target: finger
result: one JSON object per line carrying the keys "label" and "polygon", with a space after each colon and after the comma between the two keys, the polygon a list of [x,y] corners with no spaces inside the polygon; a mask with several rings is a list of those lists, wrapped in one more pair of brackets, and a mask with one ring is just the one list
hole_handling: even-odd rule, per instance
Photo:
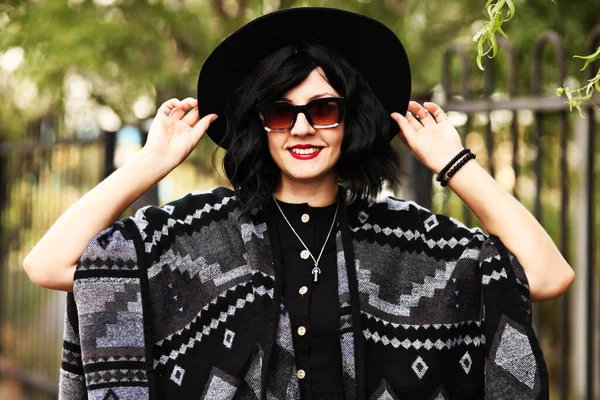
{"label": "finger", "polygon": [[180,100],[176,98],[172,98],[162,103],[160,107],[159,107],[157,111],[157,115],[161,114],[166,117],[170,116],[171,111],[180,105],[181,101]]}
{"label": "finger", "polygon": [[406,138],[403,133],[401,129],[400,128],[397,134],[397,135],[404,145],[408,148],[410,148],[410,146],[409,146]]}
{"label": "finger", "polygon": [[181,103],[180,108],[181,108],[185,111],[187,111],[195,107],[197,107],[197,100],[191,97],[189,97],[181,101]]}
{"label": "finger", "polygon": [[159,108],[157,112],[169,117],[177,119],[181,119],[185,115],[187,111],[197,106],[197,100],[191,97],[185,99],[180,101],[179,99],[175,98],[169,100],[163,103]]}
{"label": "finger", "polygon": [[447,115],[440,106],[435,103],[429,102],[425,102],[423,105],[431,114],[435,119],[438,123],[444,122],[448,119]]}
{"label": "finger", "polygon": [[199,118],[199,112],[197,108],[198,107],[195,107],[185,115],[182,119],[182,121],[186,122],[188,125],[193,126],[198,122]]}
{"label": "finger", "polygon": [[400,129],[399,122],[397,116],[398,113],[391,113],[390,116],[398,126],[398,131],[396,134],[400,139],[404,145],[408,147],[408,143],[405,137],[402,132],[401,127]]}
{"label": "finger", "polygon": [[417,131],[423,128],[423,126],[421,122],[416,118],[414,116],[410,111],[407,111],[405,117],[411,124],[415,131]]}
{"label": "finger", "polygon": [[172,109],[168,116],[169,118],[180,119],[185,115],[185,110],[179,107],[175,107],[177,108]]}
{"label": "finger", "polygon": [[400,128],[398,135],[404,144],[412,151],[412,146],[409,144],[412,143],[415,136],[417,134],[414,128],[411,124],[407,119],[407,118],[398,113],[392,113],[392,117],[398,124]]}
{"label": "finger", "polygon": [[429,111],[417,102],[411,101],[409,104],[408,110],[412,112],[419,120],[424,126],[429,126],[437,124],[431,115],[430,115]]}
{"label": "finger", "polygon": [[[197,100],[193,98],[189,97],[179,102],[179,105],[170,112],[169,117],[177,119],[181,119],[185,116],[187,111],[196,107],[197,105]],[[198,120],[196,119],[194,123]],[[192,125],[194,124],[189,124]]]}
{"label": "finger", "polygon": [[190,133],[192,140],[196,143],[200,140],[207,130],[212,122],[213,122],[218,118],[218,114],[208,114],[202,118],[195,124]]}

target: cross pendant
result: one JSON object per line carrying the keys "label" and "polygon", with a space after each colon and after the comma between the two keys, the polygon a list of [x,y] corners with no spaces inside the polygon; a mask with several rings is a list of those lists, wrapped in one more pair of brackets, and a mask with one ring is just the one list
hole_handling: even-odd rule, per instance
{"label": "cross pendant", "polygon": [[319,267],[315,265],[311,272],[313,276],[313,282],[318,283],[319,279],[319,275],[321,274],[321,271]]}

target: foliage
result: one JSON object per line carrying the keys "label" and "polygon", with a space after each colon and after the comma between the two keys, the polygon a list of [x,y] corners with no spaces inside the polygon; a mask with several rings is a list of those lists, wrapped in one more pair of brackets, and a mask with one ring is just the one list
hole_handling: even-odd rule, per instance
{"label": "foliage", "polygon": [[496,38],[496,33],[499,33],[506,38],[508,38],[506,34],[502,29],[503,23],[512,19],[515,13],[515,7],[512,0],[497,0],[494,4],[493,0],[488,0],[485,7],[490,19],[485,22],[484,26],[473,36],[473,41],[477,42],[477,65],[482,71],[484,68],[482,62],[484,55],[492,58],[496,56],[498,48],[498,44]]}
{"label": "foliage", "polygon": [[[497,0],[494,4],[494,0],[488,0],[485,7],[489,17],[489,19],[475,35],[472,40],[477,42],[477,54],[476,59],[478,67],[483,70],[482,58],[486,56],[493,58],[497,55],[498,47],[496,36],[497,32],[508,39],[507,35],[502,28],[503,23],[512,19],[515,14],[515,6],[513,0]],[[572,90],[568,87],[558,87],[555,93],[559,96],[566,95],[570,110],[574,107],[578,109],[579,113],[583,118],[581,103],[591,99],[595,88],[600,91],[600,68],[595,77],[589,80],[587,85],[576,90]],[[594,61],[600,59],[600,46],[596,52],[587,56],[574,56],[577,58],[585,59],[586,61],[581,71],[585,70]]]}
{"label": "foliage", "polygon": [[[572,110],[573,107],[577,108],[581,116],[583,117],[581,106],[581,103],[588,101],[592,98],[594,89],[600,91],[600,68],[595,77],[588,80],[588,84],[580,89],[572,90],[568,87],[559,87],[557,90],[557,95],[562,96],[564,93],[567,97],[567,102]],[[582,71],[586,69],[590,64],[597,60],[600,60],[600,47],[598,47],[595,53],[585,56],[574,56],[574,57],[586,60],[581,70]]]}

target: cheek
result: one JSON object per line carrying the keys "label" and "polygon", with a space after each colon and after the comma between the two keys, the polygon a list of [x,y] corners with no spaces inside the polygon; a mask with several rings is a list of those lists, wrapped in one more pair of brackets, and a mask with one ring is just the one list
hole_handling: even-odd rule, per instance
{"label": "cheek", "polygon": [[344,136],[344,132],[343,125],[341,125],[339,131],[336,132],[335,136],[332,137],[330,142],[329,142],[332,147],[334,148],[336,153],[340,153],[341,155],[341,148]]}
{"label": "cheek", "polygon": [[276,159],[280,156],[279,152],[283,143],[280,139],[279,141],[278,138],[274,136],[269,136],[268,139],[268,148],[272,158],[275,160]]}

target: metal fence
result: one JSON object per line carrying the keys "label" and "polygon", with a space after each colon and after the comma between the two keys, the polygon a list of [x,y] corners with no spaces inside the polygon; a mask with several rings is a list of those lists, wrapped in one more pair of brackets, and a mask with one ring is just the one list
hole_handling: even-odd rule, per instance
{"label": "metal fence", "polygon": [[[569,111],[569,106],[555,94],[545,94],[544,88],[564,86],[567,68],[563,43],[558,34],[547,31],[536,40],[531,56],[531,86],[528,94],[517,93],[517,76],[520,72],[512,46],[500,37],[501,56],[494,60],[487,60],[484,72],[473,79],[469,68],[473,59],[462,46],[451,46],[444,55],[442,77],[443,108],[459,119],[464,143],[478,155],[478,161],[502,184],[529,209],[550,234],[565,258],[576,271],[576,281],[567,293],[556,300],[534,305],[534,323],[550,370],[553,399],[599,399],[599,326],[598,304],[599,280],[598,245],[596,231],[599,225],[598,217],[596,159],[599,154],[595,140],[598,130],[600,96],[596,94],[592,100],[582,106],[585,119]],[[414,164],[409,166],[411,195],[420,203],[438,212],[450,213],[470,225],[474,222],[473,215],[457,196],[432,184],[432,174],[422,166]],[[600,44],[600,25],[590,33],[586,50],[591,55]],[[505,83],[495,81],[494,70],[504,67]],[[600,62],[587,68],[586,79],[591,79],[599,67]],[[454,88],[457,73],[461,82],[460,91]],[[552,72],[556,77],[552,83],[546,79]],[[478,87],[479,93],[472,93],[472,86]]]}
{"label": "metal fence", "polygon": [[57,397],[57,381],[60,364],[64,310],[64,293],[40,289],[29,280],[22,268],[22,261],[27,252],[66,208],[102,179],[112,164],[111,140],[115,135],[105,134],[101,140],[94,138],[87,139],[60,136],[54,120],[47,117],[30,123],[23,142],[3,142],[0,146],[0,214],[2,222],[0,232],[0,399],[40,399]]}
{"label": "metal fence", "polygon": [[[598,397],[598,307],[599,271],[596,232],[599,222],[597,218],[595,159],[599,153],[594,138],[598,131],[598,96],[584,106],[585,120],[570,112],[564,100],[544,93],[547,83],[563,86],[566,73],[565,56],[561,39],[553,32],[543,34],[536,43],[532,53],[531,89],[528,94],[518,93],[516,58],[509,43],[500,40],[501,50],[499,58],[487,62],[485,73],[473,74],[469,69],[473,59],[463,47],[451,46],[444,56],[442,80],[443,106],[457,123],[465,144],[477,154],[479,162],[532,212],[548,231],[569,263],[576,268],[576,282],[564,297],[535,307],[536,327],[550,369],[553,398],[590,400]],[[37,399],[56,398],[63,322],[64,294],[40,289],[31,283],[20,265],[26,253],[66,208],[112,172],[115,152],[115,134],[103,132],[86,139],[74,134],[68,137],[59,135],[60,128],[51,117],[30,124],[23,142],[0,142],[0,320],[0,399]],[[432,184],[432,174],[412,158],[408,158],[402,196],[413,199],[432,210],[452,215],[471,225],[477,223],[470,212],[452,192]],[[587,50],[591,53],[600,43],[600,27],[590,34]],[[493,75],[503,64],[507,80],[504,84],[496,82]],[[554,82],[546,82],[543,67],[554,71],[556,78]],[[548,49],[555,55],[551,66],[543,62]],[[156,203],[155,192],[141,202]],[[460,90],[455,93],[456,81],[461,81]],[[595,64],[587,72],[599,69]]]}

